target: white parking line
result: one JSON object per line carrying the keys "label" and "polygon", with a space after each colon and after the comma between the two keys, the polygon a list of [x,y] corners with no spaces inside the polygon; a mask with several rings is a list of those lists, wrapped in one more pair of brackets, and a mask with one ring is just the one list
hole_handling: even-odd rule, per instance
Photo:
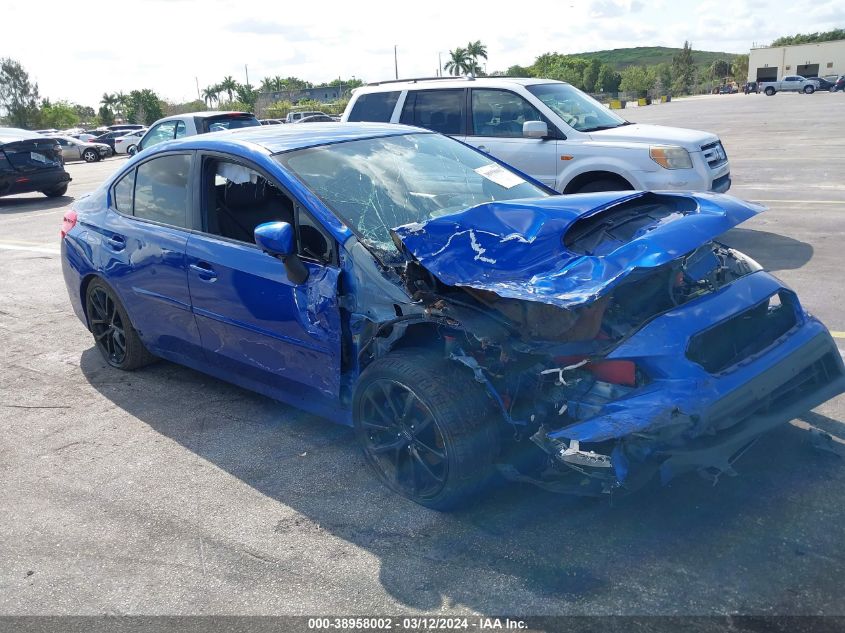
{"label": "white parking line", "polygon": [[16,244],[0,243],[0,250],[18,251],[38,253],[42,254],[59,255],[61,251],[57,248],[53,248],[41,246],[28,246]]}

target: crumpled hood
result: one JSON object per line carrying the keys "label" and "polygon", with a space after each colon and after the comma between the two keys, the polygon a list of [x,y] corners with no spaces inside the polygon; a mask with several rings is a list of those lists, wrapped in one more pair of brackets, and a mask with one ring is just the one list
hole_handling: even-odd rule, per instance
{"label": "crumpled hood", "polygon": [[681,145],[692,151],[701,151],[701,146],[719,140],[715,134],[691,129],[635,123],[605,130],[590,132],[591,138],[595,141],[650,143],[662,145]]}
{"label": "crumpled hood", "polygon": [[[622,195],[616,191],[480,204],[463,211],[395,228],[392,232],[407,252],[444,284],[490,291],[502,297],[541,302],[568,309],[595,300],[636,270],[661,266],[693,250],[766,208],[722,194],[659,192],[638,192]],[[573,226],[580,231],[584,220],[601,229],[615,211],[637,216],[640,202],[644,210],[660,205],[663,212],[652,219],[640,213],[639,227],[631,238],[621,243],[610,239],[587,252],[576,252],[564,245],[564,238]]]}

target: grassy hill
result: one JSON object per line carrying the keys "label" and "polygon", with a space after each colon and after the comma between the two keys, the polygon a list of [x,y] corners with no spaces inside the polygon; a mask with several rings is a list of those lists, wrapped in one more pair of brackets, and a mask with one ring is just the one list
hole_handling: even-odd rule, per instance
{"label": "grassy hill", "polygon": [[[653,47],[637,47],[588,52],[572,54],[575,56],[590,59],[596,59],[603,63],[609,64],[618,70],[631,65],[653,65],[665,62],[671,63],[673,56],[683,49],[655,46]],[[723,59],[731,62],[737,55],[732,53],[708,51],[693,50],[693,58],[696,65],[701,66],[709,66],[714,60]]]}

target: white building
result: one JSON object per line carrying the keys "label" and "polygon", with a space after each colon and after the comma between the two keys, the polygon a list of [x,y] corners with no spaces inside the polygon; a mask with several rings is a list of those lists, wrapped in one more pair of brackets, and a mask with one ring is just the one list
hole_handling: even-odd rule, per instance
{"label": "white building", "polygon": [[777,47],[752,48],[749,54],[748,81],[767,81],[780,80],[786,75],[819,76],[845,74],[845,39],[827,42],[792,45]]}

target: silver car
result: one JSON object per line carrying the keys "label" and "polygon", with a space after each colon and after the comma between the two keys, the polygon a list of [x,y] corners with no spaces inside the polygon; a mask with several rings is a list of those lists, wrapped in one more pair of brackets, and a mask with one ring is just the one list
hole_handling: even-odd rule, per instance
{"label": "silver car", "polygon": [[105,143],[85,142],[75,138],[67,136],[50,135],[60,144],[64,161],[79,160],[83,160],[90,163],[98,161],[111,155],[113,150]]}

